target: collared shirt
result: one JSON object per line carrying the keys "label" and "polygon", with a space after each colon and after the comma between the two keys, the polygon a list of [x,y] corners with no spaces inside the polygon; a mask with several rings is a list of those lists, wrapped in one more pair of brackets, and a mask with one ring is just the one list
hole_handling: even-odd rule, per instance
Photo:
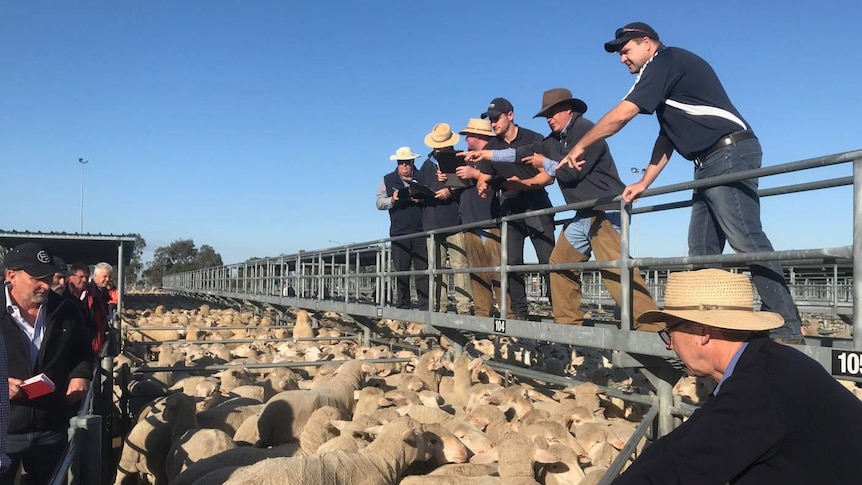
{"label": "collared shirt", "polygon": [[713,391],[713,395],[717,395],[723,382],[725,382],[732,374],[739,359],[744,351],[748,347],[748,342],[744,342],[738,350],[731,359],[721,379],[718,383]]}
{"label": "collared shirt", "polygon": [[35,366],[44,335],[46,324],[46,312],[43,305],[40,305],[35,324],[33,327],[23,318],[20,308],[14,304],[10,294],[9,288],[8,284],[5,288],[7,305],[7,310],[12,318],[27,338],[30,344],[29,349],[31,367]]}

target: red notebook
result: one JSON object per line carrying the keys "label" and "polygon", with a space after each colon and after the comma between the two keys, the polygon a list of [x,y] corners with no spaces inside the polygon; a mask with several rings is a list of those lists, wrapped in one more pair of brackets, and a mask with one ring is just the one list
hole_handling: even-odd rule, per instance
{"label": "red notebook", "polygon": [[33,399],[49,393],[53,392],[55,388],[55,384],[43,373],[32,377],[24,381],[20,389],[27,395],[28,399]]}

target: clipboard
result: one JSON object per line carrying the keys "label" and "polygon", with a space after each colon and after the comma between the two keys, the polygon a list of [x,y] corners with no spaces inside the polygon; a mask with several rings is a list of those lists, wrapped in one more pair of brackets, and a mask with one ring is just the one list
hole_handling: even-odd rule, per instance
{"label": "clipboard", "polygon": [[457,156],[455,151],[443,150],[437,152],[434,156],[438,163],[440,172],[444,173],[447,177],[445,185],[451,188],[461,188],[469,186],[468,182],[458,177],[455,172],[458,167],[467,165],[464,158]]}
{"label": "clipboard", "polygon": [[408,180],[408,189],[411,197],[426,197],[435,198],[436,192],[430,188],[425,185],[420,183],[414,179]]}

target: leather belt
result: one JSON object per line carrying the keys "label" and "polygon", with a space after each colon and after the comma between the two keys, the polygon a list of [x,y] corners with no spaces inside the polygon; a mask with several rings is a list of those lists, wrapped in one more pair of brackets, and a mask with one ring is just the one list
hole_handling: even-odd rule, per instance
{"label": "leather belt", "polygon": [[696,156],[694,162],[696,166],[700,167],[705,159],[714,152],[720,149],[747,139],[756,138],[756,136],[752,130],[742,130],[730,134],[719,139],[715,144],[701,152]]}

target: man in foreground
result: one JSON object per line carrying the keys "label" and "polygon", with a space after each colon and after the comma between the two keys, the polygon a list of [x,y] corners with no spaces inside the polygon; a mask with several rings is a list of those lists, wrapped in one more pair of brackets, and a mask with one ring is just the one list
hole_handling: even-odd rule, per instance
{"label": "man in foreground", "polygon": [[679,427],[647,448],[613,485],[648,484],[803,484],[826,483],[839,485],[859,483],[858,459],[862,454],[862,402],[842,386],[815,361],[793,348],[773,342],[768,338],[768,331],[780,327],[784,321],[777,313],[752,311],[753,293],[748,276],[715,269],[675,273],[668,278],[664,310],[647,312],[638,319],[643,322],[664,321],[668,328],[659,332],[668,349],[674,351],[686,366],[689,375],[712,378],[718,384],[704,405]]}
{"label": "man in foreground", "polygon": [[[705,60],[686,50],[664,46],[655,30],[645,23],[634,22],[616,30],[614,39],[604,44],[606,52],[619,52],[621,61],[637,77],[634,85],[622,101],[602,118],[570,151],[561,164],[581,168],[588,147],[615,134],[636,115],[656,113],[660,128],[649,163],[641,181],[626,187],[621,196],[627,202],[632,202],[649,187],[666,165],[674,149],[693,163],[695,180],[760,168],[762,159],[760,143],[751,128],[731,102],[716,74]],[[773,251],[773,246],[762,228],[757,179],[694,190],[688,241],[690,256],[722,254],[726,241],[739,253]],[[785,324],[771,332],[771,336],[785,343],[803,344],[799,314],[788,289],[779,261],[750,263],[753,280],[761,297],[763,309],[780,313]]]}
{"label": "man in foreground", "polygon": [[[14,248],[6,254],[4,259],[6,285],[2,297],[5,311],[0,314],[0,331],[5,342],[8,358],[8,394],[10,405],[7,450],[12,466],[0,475],[0,485],[13,485],[20,464],[24,467],[28,485],[41,485],[47,483],[66,446],[69,418],[76,413],[81,400],[88,391],[93,370],[93,357],[81,308],[74,301],[49,290],[56,268],[53,259],[42,247],[33,243],[24,243]],[[43,373],[56,385],[54,391],[38,397],[29,397],[22,387],[24,380]]]}

